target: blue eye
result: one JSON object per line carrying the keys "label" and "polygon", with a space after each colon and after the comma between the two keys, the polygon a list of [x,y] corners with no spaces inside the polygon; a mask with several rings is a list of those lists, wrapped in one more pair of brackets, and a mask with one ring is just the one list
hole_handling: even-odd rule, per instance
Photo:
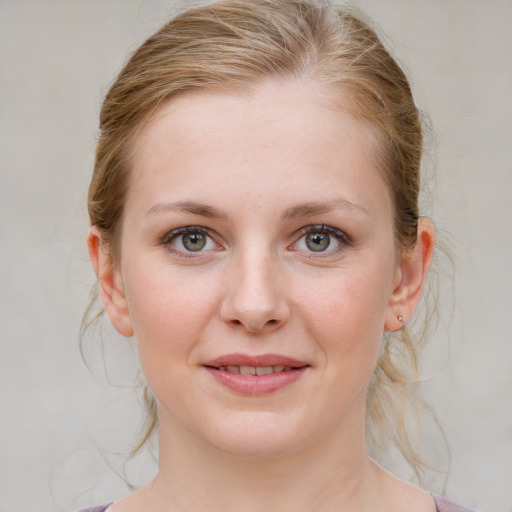
{"label": "blue eye", "polygon": [[186,227],[174,231],[165,236],[163,243],[170,246],[178,251],[189,253],[194,252],[199,252],[209,250],[216,249],[218,246],[208,234],[206,230],[198,227]]}
{"label": "blue eye", "polygon": [[344,248],[345,246],[350,245],[350,240],[346,234],[339,230],[328,226],[321,225],[319,226],[309,226],[301,231],[305,234],[294,244],[294,249],[315,253],[328,253],[335,252]]}

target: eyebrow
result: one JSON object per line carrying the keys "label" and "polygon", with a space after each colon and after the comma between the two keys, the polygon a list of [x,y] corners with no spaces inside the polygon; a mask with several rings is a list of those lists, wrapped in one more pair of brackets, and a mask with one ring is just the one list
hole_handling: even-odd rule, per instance
{"label": "eyebrow", "polygon": [[[335,210],[352,210],[368,214],[368,210],[361,206],[344,199],[336,199],[328,202],[310,202],[292,207],[286,210],[281,218],[286,219],[292,219],[317,215],[331,212]],[[162,212],[171,212],[175,211],[192,214],[214,219],[221,219],[225,220],[228,218],[227,214],[216,208],[208,205],[187,200],[169,203],[159,203],[149,209],[145,216],[151,215]]]}
{"label": "eyebrow", "polygon": [[326,202],[310,202],[290,208],[283,213],[283,219],[290,219],[311,216],[328,213],[338,209],[347,210],[351,210],[363,213],[367,215],[369,214],[368,210],[362,206],[341,198]]}
{"label": "eyebrow", "polygon": [[179,202],[167,203],[160,203],[152,207],[145,215],[146,216],[162,212],[170,212],[175,211],[197,215],[209,218],[220,219],[226,219],[227,215],[223,212],[211,206],[204,204],[191,201],[177,201]]}

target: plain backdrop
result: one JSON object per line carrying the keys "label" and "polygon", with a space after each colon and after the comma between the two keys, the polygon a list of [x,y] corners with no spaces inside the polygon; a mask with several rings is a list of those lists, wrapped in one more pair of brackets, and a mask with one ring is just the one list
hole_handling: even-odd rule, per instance
{"label": "plain backdrop", "polygon": [[[96,348],[94,375],[85,366],[78,347],[79,327],[94,277],[86,256],[86,191],[92,168],[98,115],[103,95],[129,53],[164,21],[174,4],[164,0],[0,0],[0,321],[0,512],[33,512],[67,511],[116,498],[129,491],[120,474],[136,484],[154,471],[154,461],[144,455],[126,466],[123,457],[137,433],[138,407],[128,388],[135,364],[129,341],[107,336],[105,353],[110,372],[104,373],[101,350]],[[360,0],[359,4],[380,26],[394,52],[409,71],[419,105],[429,113],[434,127],[434,155],[427,164],[437,172],[429,182],[434,191],[424,208],[444,233],[455,263],[454,280],[443,278],[441,308],[453,320],[441,324],[426,353],[424,376],[438,375],[425,385],[425,393],[443,425],[453,456],[445,495],[468,506],[487,511],[512,512],[512,118],[512,2],[508,0]],[[433,460],[447,461],[440,441],[432,435],[430,449]]]}

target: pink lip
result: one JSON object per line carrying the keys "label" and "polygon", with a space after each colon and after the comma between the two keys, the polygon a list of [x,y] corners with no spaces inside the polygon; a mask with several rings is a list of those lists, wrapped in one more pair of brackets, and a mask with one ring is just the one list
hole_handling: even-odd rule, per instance
{"label": "pink lip", "polygon": [[254,356],[237,353],[227,354],[205,362],[204,361],[203,366],[209,366],[216,367],[233,365],[234,366],[240,366],[244,365],[249,366],[274,366],[281,365],[294,368],[300,368],[308,365],[308,363],[294,359],[289,357],[276,354],[265,354]]}
{"label": "pink lip", "polygon": [[[254,396],[272,393],[287,387],[301,378],[310,366],[305,362],[284,356],[273,354],[267,354],[256,356],[252,356],[241,354],[227,354],[203,363],[203,367],[221,384],[231,390],[244,395]],[[254,375],[243,375],[221,370],[218,367],[225,366],[277,366],[280,365],[292,368],[291,370],[258,376]]]}

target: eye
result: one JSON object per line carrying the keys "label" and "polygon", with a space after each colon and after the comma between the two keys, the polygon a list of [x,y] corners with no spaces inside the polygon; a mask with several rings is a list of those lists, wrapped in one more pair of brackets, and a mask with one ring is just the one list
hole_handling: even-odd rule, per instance
{"label": "eye", "polygon": [[188,253],[196,253],[219,248],[219,246],[209,235],[206,229],[198,227],[185,227],[172,231],[165,236],[163,240],[163,244],[168,246],[177,252]]}
{"label": "eye", "polygon": [[301,230],[302,235],[293,246],[293,249],[313,253],[334,253],[343,250],[346,246],[350,245],[350,239],[345,233],[333,227],[322,225],[309,226]]}
{"label": "eye", "polygon": [[331,244],[331,236],[327,233],[316,232],[307,234],[304,239],[305,245],[311,250],[315,252],[322,252],[328,249]]}

